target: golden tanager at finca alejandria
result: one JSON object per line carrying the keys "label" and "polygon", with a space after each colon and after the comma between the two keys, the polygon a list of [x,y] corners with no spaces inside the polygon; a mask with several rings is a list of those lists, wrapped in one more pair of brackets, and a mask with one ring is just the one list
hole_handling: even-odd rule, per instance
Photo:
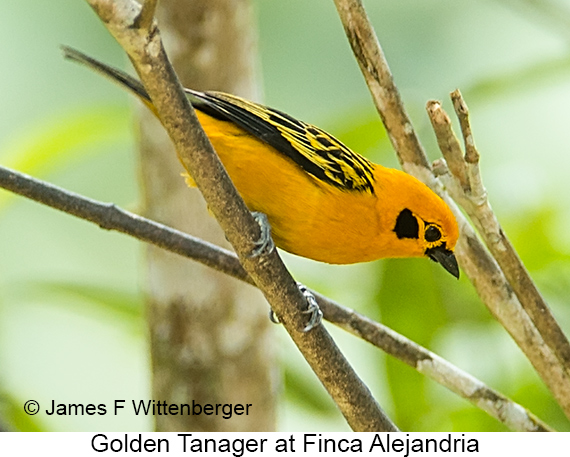
{"label": "golden tanager at finca alejandria", "polygon": [[[279,111],[228,94],[217,92],[201,92],[185,89],[202,126],[237,189],[250,210],[263,213],[267,216],[275,244],[288,252],[319,261],[335,264],[347,264],[393,257],[428,257],[439,263],[455,277],[459,277],[459,269],[453,252],[458,236],[457,222],[446,203],[425,185],[408,174],[373,163],[348,148],[323,130],[295,119]],[[66,57],[86,65],[102,73],[130,90],[154,111],[151,99],[141,83],[129,75],[70,48],[64,48]]]}

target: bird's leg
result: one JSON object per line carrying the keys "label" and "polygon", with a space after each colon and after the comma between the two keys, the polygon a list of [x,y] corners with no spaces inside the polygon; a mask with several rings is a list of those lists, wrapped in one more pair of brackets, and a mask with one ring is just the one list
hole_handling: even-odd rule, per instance
{"label": "bird's leg", "polygon": [[271,228],[266,215],[260,212],[252,212],[253,217],[260,226],[260,237],[255,243],[255,248],[251,251],[250,257],[257,257],[263,254],[269,254],[275,249],[275,245],[271,236]]}

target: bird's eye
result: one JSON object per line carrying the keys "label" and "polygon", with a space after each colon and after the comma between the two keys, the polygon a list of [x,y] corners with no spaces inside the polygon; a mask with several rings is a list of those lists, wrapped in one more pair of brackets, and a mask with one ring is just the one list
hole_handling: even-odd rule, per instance
{"label": "bird's eye", "polygon": [[433,225],[430,225],[426,228],[425,233],[425,240],[429,242],[433,242],[438,241],[441,237],[442,236],[441,232],[439,228]]}

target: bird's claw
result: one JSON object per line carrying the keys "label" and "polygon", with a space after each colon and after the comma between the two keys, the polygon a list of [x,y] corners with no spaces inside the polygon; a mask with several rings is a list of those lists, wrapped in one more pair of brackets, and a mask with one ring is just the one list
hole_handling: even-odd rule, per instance
{"label": "bird's claw", "polygon": [[279,319],[273,310],[274,309],[270,309],[269,314],[269,318],[271,322],[275,324],[279,324],[281,323]]}
{"label": "bird's claw", "polygon": [[263,254],[269,254],[275,249],[275,245],[271,236],[271,228],[266,215],[260,212],[252,212],[253,217],[260,226],[260,235],[259,239],[255,243],[255,248],[251,251],[250,257],[257,257]]}
{"label": "bird's claw", "polygon": [[320,324],[322,320],[323,314],[319,307],[315,297],[309,290],[306,286],[298,282],[297,283],[298,287],[302,294],[305,298],[308,305],[308,309],[302,313],[310,314],[309,321],[303,330],[303,332],[307,332],[311,330]]}

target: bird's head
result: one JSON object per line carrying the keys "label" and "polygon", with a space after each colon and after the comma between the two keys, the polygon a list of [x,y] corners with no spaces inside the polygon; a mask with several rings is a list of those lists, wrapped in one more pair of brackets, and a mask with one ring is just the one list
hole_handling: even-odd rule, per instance
{"label": "bird's head", "polygon": [[453,251],[455,247],[459,234],[458,226],[455,217],[446,203],[424,184],[411,176],[393,169],[394,173],[392,177],[396,181],[392,184],[399,190],[396,192],[392,191],[394,198],[385,220],[395,239],[393,243],[399,251],[393,256],[402,257],[427,257],[440,264],[450,273],[457,278],[459,277],[459,268]]}
{"label": "bird's head", "polygon": [[[393,230],[399,240],[407,239],[415,245],[414,254],[428,257],[439,263],[450,273],[457,278],[459,277],[459,268],[453,251],[458,237],[458,231],[457,224],[449,208],[445,205],[445,208],[432,208],[424,217],[407,207],[401,210],[397,217]],[[424,208],[418,208],[420,213],[426,211],[420,211]]]}

